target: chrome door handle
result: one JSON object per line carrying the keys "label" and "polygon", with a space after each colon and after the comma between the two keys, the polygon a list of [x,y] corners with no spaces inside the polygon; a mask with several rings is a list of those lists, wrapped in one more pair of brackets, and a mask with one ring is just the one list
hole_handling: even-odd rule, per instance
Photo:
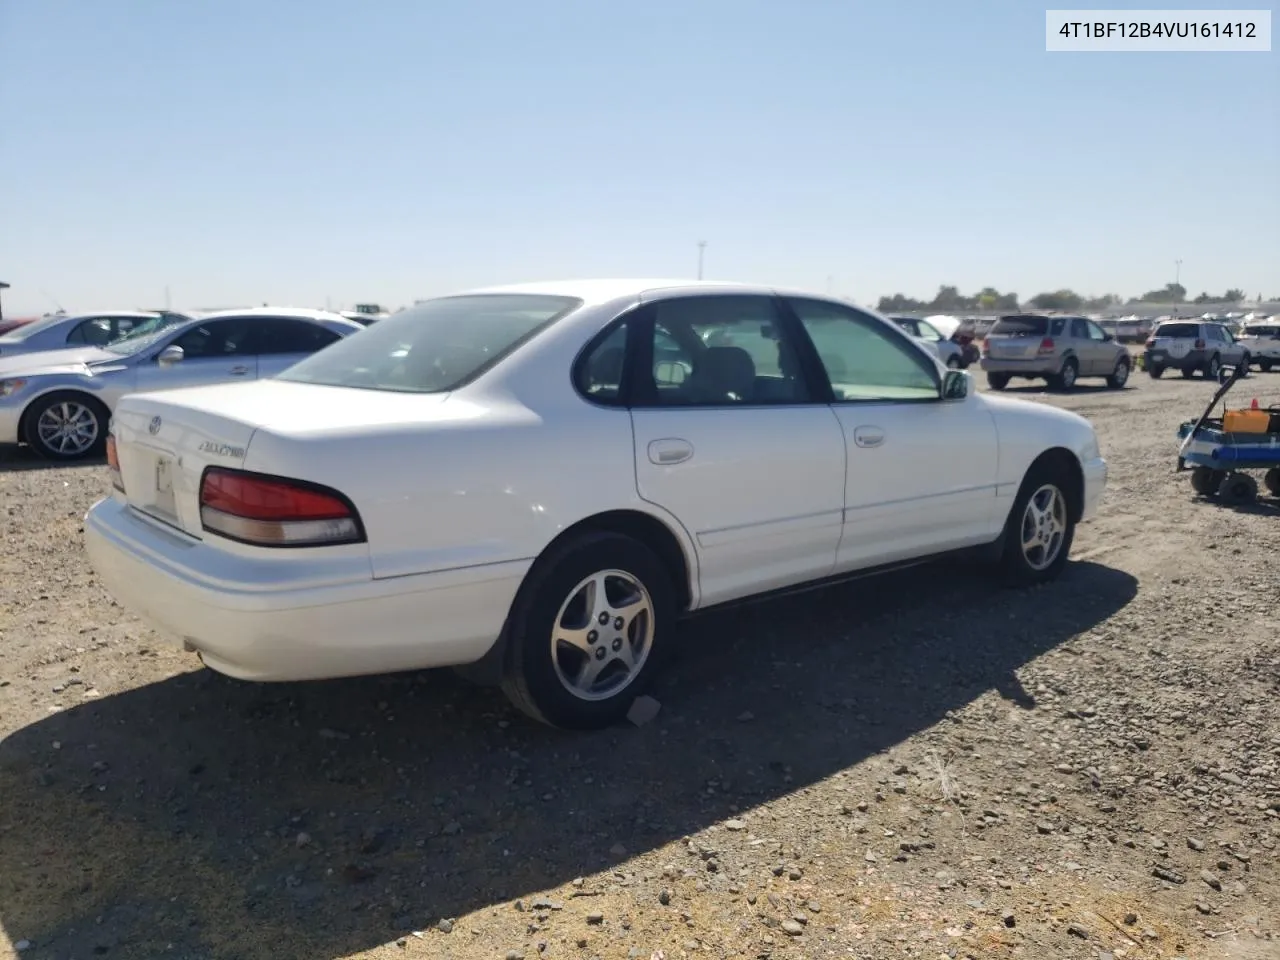
{"label": "chrome door handle", "polygon": [[664,466],[677,464],[686,461],[692,457],[694,452],[692,444],[685,440],[676,438],[669,438],[652,441],[648,446],[648,456],[651,462],[657,465]]}
{"label": "chrome door handle", "polygon": [[864,448],[873,448],[881,446],[885,441],[886,437],[884,432],[880,428],[874,427],[857,427],[854,432],[854,439],[856,446]]}
{"label": "chrome door handle", "polygon": [[249,368],[246,366],[241,365],[230,368],[229,373],[233,376],[241,376],[245,375],[249,372]]}

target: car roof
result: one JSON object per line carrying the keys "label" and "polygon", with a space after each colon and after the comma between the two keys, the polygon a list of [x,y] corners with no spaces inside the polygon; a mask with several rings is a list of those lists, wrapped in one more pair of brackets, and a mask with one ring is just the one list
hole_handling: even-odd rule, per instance
{"label": "car roof", "polygon": [[160,316],[161,312],[124,309],[109,309],[96,311],[81,311],[74,314],[69,314],[59,317],[60,320],[71,321],[104,317],[135,318],[147,319]]}
{"label": "car roof", "polygon": [[195,319],[205,320],[234,317],[252,317],[256,316],[280,318],[291,318],[311,320],[324,320],[350,322],[339,313],[309,308],[285,307],[253,307],[249,308],[221,310],[190,315]]}
{"label": "car roof", "polygon": [[738,282],[679,279],[645,279],[618,278],[614,279],[584,279],[511,284],[470,289],[446,295],[451,296],[486,294],[521,294],[563,296],[582,300],[585,305],[596,305],[627,297],[643,298],[645,294],[674,289],[696,291],[753,294],[783,294],[814,297],[812,292],[779,288],[773,286]]}

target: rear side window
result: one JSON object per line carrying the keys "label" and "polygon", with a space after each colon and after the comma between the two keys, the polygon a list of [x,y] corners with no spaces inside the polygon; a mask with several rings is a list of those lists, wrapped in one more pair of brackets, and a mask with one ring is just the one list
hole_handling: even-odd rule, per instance
{"label": "rear side window", "polygon": [[338,334],[318,324],[295,318],[260,318],[254,329],[256,353],[264,355],[275,354],[309,354],[324,348],[340,339]]}
{"label": "rear side window", "polygon": [[1042,337],[1048,334],[1049,326],[1049,318],[1040,316],[1006,316],[998,319],[991,329],[990,333],[997,336],[1030,337],[1037,336]]}
{"label": "rear side window", "polygon": [[1191,323],[1166,323],[1159,326],[1155,332],[1155,336],[1167,338],[1186,339],[1199,339],[1201,335],[1199,324]]}
{"label": "rear side window", "polygon": [[421,393],[445,392],[459,387],[497,363],[510,352],[580,306],[581,300],[559,295],[513,294],[474,294],[428,300],[382,320],[291,366],[276,379],[289,381],[387,391]]}

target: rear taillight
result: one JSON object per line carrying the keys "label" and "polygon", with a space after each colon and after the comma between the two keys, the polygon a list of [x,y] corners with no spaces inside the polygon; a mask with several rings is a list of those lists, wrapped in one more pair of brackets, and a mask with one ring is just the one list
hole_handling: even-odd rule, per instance
{"label": "rear taillight", "polygon": [[1206,346],[1206,341],[1203,339],[1197,339],[1194,344],[1194,348],[1198,350],[1203,350]]}
{"label": "rear taillight", "polygon": [[1038,354],[1047,354],[1055,352],[1055,341],[1050,337],[1044,337],[1041,342],[1038,349]]}
{"label": "rear taillight", "polygon": [[118,459],[116,440],[114,436],[109,434],[106,441],[106,458],[113,488],[125,493],[122,476]]}
{"label": "rear taillight", "polygon": [[355,507],[337,491],[306,482],[223,468],[212,467],[205,470],[200,487],[200,515],[203,529],[242,542],[264,546],[315,546],[362,542],[366,538]]}
{"label": "rear taillight", "polygon": [[982,354],[985,356],[989,356],[990,352],[990,342],[989,338],[984,338],[982,342]]}
{"label": "rear taillight", "polygon": [[1155,343],[1155,337],[1150,337],[1145,341],[1145,346],[1149,348],[1154,347]]}

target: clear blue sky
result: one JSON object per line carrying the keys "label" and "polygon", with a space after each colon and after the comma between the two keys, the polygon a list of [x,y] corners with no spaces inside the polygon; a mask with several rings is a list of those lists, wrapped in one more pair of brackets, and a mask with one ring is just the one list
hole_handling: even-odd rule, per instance
{"label": "clear blue sky", "polygon": [[50,309],[43,289],[69,309],[160,304],[169,285],[175,306],[376,301],[392,304],[482,283],[585,276],[693,276],[699,240],[706,240],[707,277],[826,288],[867,302],[891,292],[930,296],[940,283],[1013,289],[1025,298],[1048,287],[1133,294],[1171,282],[1178,257],[1187,288],[1280,294],[1280,54],[1049,54],[1044,51],[1044,3],[940,0],[367,0],[0,0],[0,271],[7,313]]}

